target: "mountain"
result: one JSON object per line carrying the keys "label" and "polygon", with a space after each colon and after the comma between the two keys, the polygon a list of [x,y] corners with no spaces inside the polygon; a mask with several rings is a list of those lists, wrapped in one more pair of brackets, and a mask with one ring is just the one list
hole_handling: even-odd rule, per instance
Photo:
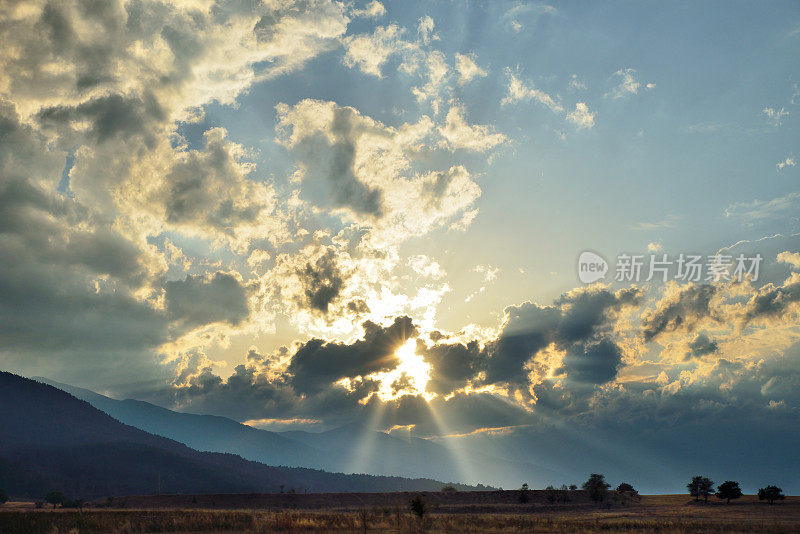
{"label": "mountain", "polygon": [[89,390],[35,376],[35,380],[51,385],[83,400],[121,422],[153,434],[173,439],[200,451],[235,453],[247,459],[267,464],[297,467],[327,467],[321,452],[303,443],[270,431],[257,429],[224,417],[190,414],[172,411],[147,402],[130,399],[118,400],[104,396]]}
{"label": "mountain", "polygon": [[283,488],[316,492],[343,491],[436,491],[443,483],[428,479],[410,479],[364,475],[347,475],[302,468],[272,467],[230,454],[199,452],[173,440],[151,434],[120,422],[86,402],[54,387],[9,373],[0,372],[0,486],[14,497],[41,498],[48,490],[59,489],[74,497],[92,498],[110,495],[165,493],[224,493],[275,492]]}
{"label": "mountain", "polygon": [[331,471],[417,478],[422,477],[476,483],[503,485],[510,481],[515,485],[524,482],[544,486],[564,479],[563,475],[529,462],[519,462],[512,459],[495,457],[486,450],[481,453],[473,450],[466,453],[430,440],[413,437],[398,436],[376,431],[355,423],[324,432],[272,432],[251,427],[223,417],[176,412],[139,400],[116,400],[85,389],[40,378],[36,378],[84,400],[122,422],[148,432],[176,440],[198,450],[239,454],[244,458],[268,464],[315,468]]}
{"label": "mountain", "polygon": [[356,423],[320,433],[297,431],[284,432],[280,434],[323,451],[330,464],[337,465],[339,470],[347,472],[366,472],[376,474],[391,474],[414,477],[423,476],[497,485],[504,485],[511,481],[514,488],[526,481],[541,487],[563,478],[559,473],[529,462],[523,462],[494,456],[491,449],[467,451],[457,447],[447,446],[432,440],[408,436],[397,436],[375,431]]}

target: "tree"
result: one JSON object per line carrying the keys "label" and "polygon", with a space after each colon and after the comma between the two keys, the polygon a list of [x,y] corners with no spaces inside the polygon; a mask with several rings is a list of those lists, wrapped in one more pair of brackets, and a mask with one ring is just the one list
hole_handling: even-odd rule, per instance
{"label": "tree", "polygon": [[452,485],[446,485],[441,488],[441,492],[449,493],[456,492],[457,492],[457,489]]}
{"label": "tree", "polygon": [[731,499],[736,499],[742,497],[742,492],[739,486],[739,483],[735,481],[726,481],[718,486],[716,496],[721,499],[726,499],[728,504],[730,503]]}
{"label": "tree", "polygon": [[687,488],[689,491],[690,495],[695,497],[697,502],[702,495],[706,503],[708,499],[708,496],[715,493],[713,488],[714,484],[709,478],[698,475],[692,478],[691,482],[687,484]]}
{"label": "tree", "polygon": [[604,500],[608,489],[610,488],[610,484],[605,482],[604,475],[595,473],[591,473],[587,481],[583,483],[582,487],[588,494],[591,499],[596,502],[600,502]]}
{"label": "tree", "polygon": [[518,493],[518,499],[520,503],[527,503],[529,500],[529,487],[527,483],[523,483]]}
{"label": "tree", "polygon": [[422,494],[418,494],[410,501],[410,508],[413,513],[421,520],[427,512],[427,505],[424,498]]}
{"label": "tree", "polygon": [[66,499],[65,495],[60,491],[49,491],[45,497],[45,501],[53,505],[53,508],[60,504],[63,504]]}
{"label": "tree", "polygon": [[616,490],[618,493],[629,494],[630,496],[634,496],[638,495],[638,493],[631,484],[626,483],[622,483],[617,486]]}
{"label": "tree", "polygon": [[0,489],[0,505],[1,505],[5,504],[8,500],[8,495],[6,491],[2,489]]}
{"label": "tree", "polygon": [[758,490],[758,496],[759,500],[767,500],[771,506],[775,500],[781,500],[786,499],[782,492],[782,489],[773,485],[769,485],[765,487]]}

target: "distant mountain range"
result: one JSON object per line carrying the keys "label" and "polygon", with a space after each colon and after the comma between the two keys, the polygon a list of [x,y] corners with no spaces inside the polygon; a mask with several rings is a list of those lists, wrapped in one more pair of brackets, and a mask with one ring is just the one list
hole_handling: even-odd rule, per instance
{"label": "distant mountain range", "polygon": [[[52,386],[9,373],[0,372],[0,487],[15,497],[42,498],[47,491],[60,490],[74,497],[91,498],[113,495],[166,493],[233,493],[290,491],[309,492],[345,491],[436,491],[444,485],[436,480],[334,473],[305,468],[268,466],[230,453],[200,452],[181,443],[122,423],[88,403]],[[98,403],[104,398],[113,406],[120,405],[146,419],[147,410],[159,415],[153,425],[167,425],[172,420],[181,433],[192,435],[191,421],[199,421],[194,440],[201,440],[203,431],[209,432],[208,443],[228,439],[233,444],[239,436],[246,437],[247,447],[257,448],[261,443],[269,447],[270,454],[287,454],[292,447],[301,454],[315,454],[314,450],[297,441],[272,433],[256,430],[223,418],[187,415],[132,401],[115,401],[95,394]],[[469,486],[457,485],[461,489],[474,489]]]}
{"label": "distant mountain range", "polygon": [[224,417],[176,412],[139,400],[116,400],[85,389],[37,377],[36,379],[68,392],[124,423],[154,434],[176,440],[198,450],[237,454],[247,459],[273,465],[314,468],[337,472],[438,479],[476,482],[501,480],[540,481],[560,480],[562,476],[548,469],[526,462],[517,462],[475,452],[467,455],[457,454],[440,443],[415,437],[399,437],[372,430],[358,423],[319,433],[301,431],[275,432],[254,428]]}

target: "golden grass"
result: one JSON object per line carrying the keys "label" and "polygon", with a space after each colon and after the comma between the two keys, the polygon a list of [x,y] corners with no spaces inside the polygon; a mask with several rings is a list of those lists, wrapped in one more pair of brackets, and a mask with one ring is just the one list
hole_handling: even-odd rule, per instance
{"label": "golden grass", "polygon": [[790,497],[785,501],[771,506],[749,496],[730,506],[715,499],[707,504],[695,503],[685,496],[644,496],[640,502],[622,507],[594,506],[535,507],[503,513],[490,511],[482,513],[438,511],[430,514],[421,522],[405,508],[378,507],[353,511],[331,510],[252,510],[86,509],[81,512],[73,510],[34,509],[27,506],[16,505],[0,507],[0,533],[62,533],[229,532],[264,533],[269,532],[365,532],[419,532],[535,532],[540,533],[607,532],[654,533],[727,533],[750,532],[800,533],[800,498]]}

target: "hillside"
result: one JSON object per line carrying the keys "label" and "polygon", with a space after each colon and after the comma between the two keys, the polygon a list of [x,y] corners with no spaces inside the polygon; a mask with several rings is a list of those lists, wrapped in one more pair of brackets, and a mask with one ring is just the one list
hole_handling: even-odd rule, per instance
{"label": "hillside", "polygon": [[73,496],[85,498],[129,494],[181,493],[277,492],[282,488],[316,492],[357,491],[438,490],[443,483],[428,479],[410,479],[364,475],[347,475],[310,469],[268,466],[230,454],[199,452],[173,440],[151,434],[120,422],[87,403],[51,386],[5,372],[0,372],[0,471],[0,486],[13,496],[40,498],[49,490],[60,489]]}
{"label": "hillside", "polygon": [[531,463],[495,458],[487,454],[473,453],[459,456],[440,443],[425,439],[392,435],[375,431],[357,423],[323,432],[305,432],[301,431],[275,432],[254,428],[224,417],[176,412],[139,400],[116,400],[85,389],[37,377],[39,381],[50,384],[88,402],[121,422],[155,434],[173,439],[198,450],[238,454],[247,459],[273,465],[315,468],[330,471],[416,478],[423,477],[495,484],[504,480],[514,480],[516,485],[525,480],[542,486],[565,479],[561,474]]}

